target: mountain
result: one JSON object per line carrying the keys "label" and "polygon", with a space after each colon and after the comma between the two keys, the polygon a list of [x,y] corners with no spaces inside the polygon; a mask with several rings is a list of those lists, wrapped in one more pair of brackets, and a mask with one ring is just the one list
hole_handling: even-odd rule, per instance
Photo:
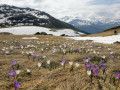
{"label": "mountain", "polygon": [[50,28],[68,28],[76,30],[78,29],[74,28],[75,27],[69,24],[59,20],[46,13],[42,11],[37,10],[29,8],[22,8],[14,6],[7,5],[3,4],[4,5],[0,5],[0,27],[4,27],[17,26],[40,26]]}
{"label": "mountain", "polygon": [[119,26],[120,24],[120,19],[115,20],[111,20],[99,19],[93,19],[91,20],[87,19],[89,20],[85,19],[87,20],[83,19],[85,20],[78,18],[80,17],[70,17],[66,16],[60,19],[60,20],[64,21],[70,24],[79,29],[84,31],[85,32],[93,34],[98,33],[100,33],[106,30],[107,29],[117,26]]}

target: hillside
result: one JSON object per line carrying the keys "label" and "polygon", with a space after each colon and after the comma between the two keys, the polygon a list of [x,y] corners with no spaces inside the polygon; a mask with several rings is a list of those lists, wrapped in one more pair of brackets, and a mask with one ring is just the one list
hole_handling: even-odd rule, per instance
{"label": "hillside", "polygon": [[29,8],[22,8],[14,6],[7,5],[3,4],[5,5],[0,5],[0,27],[4,27],[19,26],[24,26],[28,25],[33,26],[40,26],[50,28],[68,28],[72,29],[77,30],[77,29],[73,27],[73,26],[69,24],[59,20],[46,13],[42,11],[37,10]]}
{"label": "hillside", "polygon": [[118,27],[115,27],[108,29],[101,33],[88,35],[86,35],[92,37],[99,36],[109,36],[114,35],[114,30],[115,30],[119,31],[117,32],[120,33],[120,26],[116,26]]}

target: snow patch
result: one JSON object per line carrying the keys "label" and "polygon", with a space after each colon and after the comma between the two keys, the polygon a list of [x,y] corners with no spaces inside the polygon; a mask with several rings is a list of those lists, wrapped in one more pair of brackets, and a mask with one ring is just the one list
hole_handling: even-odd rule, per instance
{"label": "snow patch", "polygon": [[34,37],[24,37],[21,39],[38,39],[40,38]]}
{"label": "snow patch", "polygon": [[111,35],[113,36],[100,37],[67,37],[69,38],[77,40],[93,40],[94,42],[106,44],[113,44],[113,43],[118,41],[119,43],[120,41],[120,35]]}
{"label": "snow patch", "polygon": [[84,35],[84,33],[79,33],[81,32],[76,33],[74,30],[70,29],[60,29],[55,31],[51,31],[51,30],[52,29],[43,27],[31,26],[20,26],[22,27],[18,27],[6,28],[2,28],[1,27],[0,32],[7,32],[11,33],[15,35],[32,35],[38,32],[46,32],[47,34],[51,34],[57,36],[61,36],[63,34],[70,36],[73,36]]}

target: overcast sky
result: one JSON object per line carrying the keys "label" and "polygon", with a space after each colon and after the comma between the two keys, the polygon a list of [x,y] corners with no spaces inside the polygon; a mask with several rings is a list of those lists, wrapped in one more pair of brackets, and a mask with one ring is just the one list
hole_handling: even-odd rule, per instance
{"label": "overcast sky", "polygon": [[65,16],[69,16],[80,17],[82,19],[120,19],[120,0],[0,0],[0,4],[4,4],[13,5],[21,7],[28,7],[36,9],[47,12],[48,13],[57,18],[61,18]]}

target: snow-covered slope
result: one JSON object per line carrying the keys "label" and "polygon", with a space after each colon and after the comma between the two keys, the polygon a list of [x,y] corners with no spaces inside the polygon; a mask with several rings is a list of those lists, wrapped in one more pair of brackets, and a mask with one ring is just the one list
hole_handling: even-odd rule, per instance
{"label": "snow-covered slope", "polygon": [[22,26],[20,27],[16,27],[6,28],[2,28],[1,27],[0,32],[7,32],[11,33],[15,35],[32,35],[38,32],[46,32],[48,34],[52,34],[56,36],[59,36],[63,34],[70,36],[77,36],[85,34],[83,33],[82,33],[75,31],[71,29],[59,29],[54,31],[49,28],[40,27],[36,26]]}
{"label": "snow-covered slope", "polygon": [[77,40],[93,40],[94,42],[106,44],[113,44],[113,43],[118,41],[119,43],[120,41],[120,34],[116,35],[115,35],[103,37],[69,37],[69,38]]}
{"label": "snow-covered slope", "polygon": [[4,5],[0,5],[0,27],[4,27],[19,26],[29,25],[32,26],[41,26],[49,28],[69,28],[78,30],[75,28],[71,25],[67,23],[61,21],[53,17],[47,13],[43,11],[37,10],[30,8],[24,8],[8,5],[2,4]]}

